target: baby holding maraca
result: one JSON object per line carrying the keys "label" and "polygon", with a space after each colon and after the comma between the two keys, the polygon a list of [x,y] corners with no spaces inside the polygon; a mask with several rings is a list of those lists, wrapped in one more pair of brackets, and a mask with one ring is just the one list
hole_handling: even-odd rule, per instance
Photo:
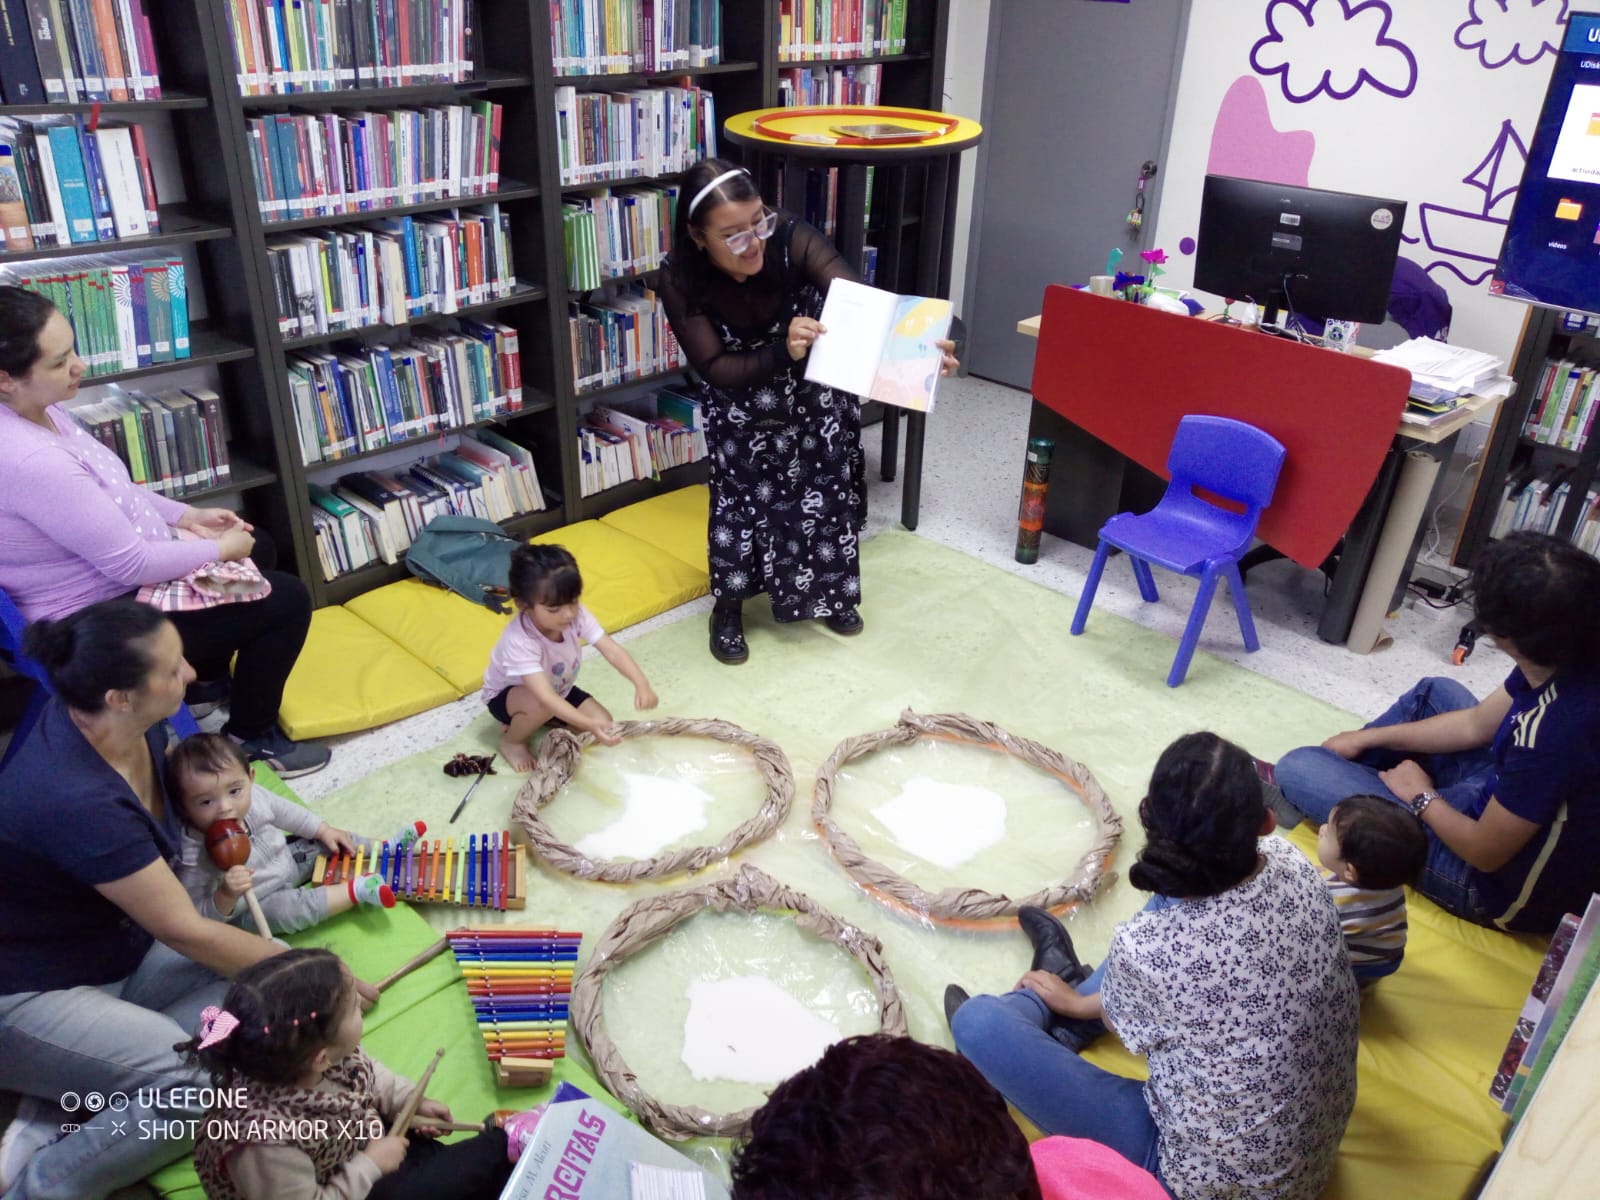
{"label": "baby holding maraca", "polygon": [[[312,812],[254,783],[254,769],[242,748],[225,735],[200,733],[185,739],[167,753],[166,788],[184,827],[178,876],[204,916],[232,922],[246,910],[238,901],[245,899],[265,936],[304,929],[359,904],[392,907],[396,899],[381,875],[369,872],[349,879],[343,887],[301,887],[310,879],[319,845],[331,853],[354,853],[358,845],[369,849],[375,842],[330,825]],[[425,832],[425,824],[415,821],[390,840],[392,846],[406,848]]]}

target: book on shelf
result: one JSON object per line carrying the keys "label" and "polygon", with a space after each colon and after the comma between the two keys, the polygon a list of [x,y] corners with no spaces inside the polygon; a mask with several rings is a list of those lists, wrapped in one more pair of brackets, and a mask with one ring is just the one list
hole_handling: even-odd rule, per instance
{"label": "book on shelf", "polygon": [[1584,450],[1593,427],[1597,398],[1600,394],[1600,372],[1584,363],[1568,359],[1546,360],[1541,369],[1522,431],[1524,437],[1540,444],[1577,451]]}
{"label": "book on shelf", "polygon": [[0,102],[16,105],[160,99],[162,95],[151,27],[144,0],[0,0]]}
{"label": "book on shelf", "polygon": [[616,0],[602,5],[576,0],[551,0],[551,59],[557,76],[653,73],[714,65],[722,61],[722,0]]}
{"label": "book on shelf", "polygon": [[862,64],[839,67],[820,64],[808,67],[796,66],[783,68],[778,71],[779,105],[785,107],[821,105],[875,106],[880,101],[883,64]]}
{"label": "book on shelf", "polygon": [[247,119],[248,152],[258,207],[265,222],[345,214],[443,199],[493,194],[499,187],[499,133],[503,118],[502,106],[485,100],[407,109],[344,112],[267,114]]}
{"label": "book on shelf", "polygon": [[635,89],[612,92],[585,92],[566,85],[555,91],[560,176],[563,186],[582,185],[635,177],[651,177],[684,171],[700,160],[717,154],[715,97],[711,91],[692,86]]}
{"label": "book on shelf", "polygon": [[686,362],[667,321],[665,311],[654,291],[638,283],[607,290],[588,302],[570,302],[568,321],[576,392],[581,393],[683,367]]}
{"label": "book on shelf", "polygon": [[563,228],[569,288],[575,292],[597,289],[604,280],[641,274],[659,269],[671,248],[673,218],[680,190],[674,185],[662,187],[612,188],[570,196],[563,202]]}
{"label": "book on shelf", "polygon": [[1501,1107],[1517,1121],[1526,1109],[1579,1010],[1600,975],[1600,895],[1590,899],[1561,967],[1545,1000],[1545,1007],[1507,1089]]}
{"label": "book on shelf", "polygon": [[90,129],[78,115],[41,118],[0,118],[0,248],[13,251],[144,237],[160,232],[159,212],[142,127],[108,122]]}
{"label": "book on shelf", "polygon": [[780,0],[778,61],[791,61],[898,54],[906,52],[906,0]]}
{"label": "book on shelf", "polygon": [[73,327],[79,355],[85,359],[88,377],[109,374],[190,358],[191,353],[185,264],[180,256],[141,258],[126,254],[89,258],[64,258],[25,267],[0,268],[0,281],[31,289],[49,298]]}
{"label": "book on shelf", "polygon": [[814,341],[804,370],[806,379],[871,399],[922,412],[932,411],[943,366],[943,352],[936,343],[948,336],[953,311],[949,300],[897,295],[848,280],[836,278],[829,288],[819,320],[826,331]]}
{"label": "book on shelf", "polygon": [[474,37],[466,4],[425,5],[412,0],[341,0],[319,3],[285,3],[281,0],[225,0],[236,80],[241,96],[280,95],[362,88],[383,88],[460,82],[473,78]]}
{"label": "book on shelf", "polygon": [[442,213],[375,220],[370,225],[309,230],[268,239],[266,251],[277,302],[279,334],[291,339],[382,325],[401,325],[432,316],[449,316],[464,308],[507,297],[515,288],[507,215],[495,204],[479,210],[448,210]]}
{"label": "book on shelf", "polygon": [[586,413],[578,429],[580,472],[580,495],[589,496],[629,481],[660,478],[663,471],[704,459],[706,451],[702,402],[665,388],[652,399],[632,403],[631,407],[597,404]]}
{"label": "book on shelf", "polygon": [[1490,1097],[1504,1105],[1508,1089],[1523,1059],[1530,1039],[1546,1011],[1548,999],[1556,979],[1564,964],[1579,926],[1580,917],[1569,913],[1564,916],[1553,935],[1529,993],[1523,1005],[1489,1089]]}
{"label": "book on shelf", "polygon": [[108,385],[104,389],[84,393],[63,405],[64,411],[91,436],[115,453],[126,465],[134,481],[164,495],[180,497],[226,485],[231,477],[229,453],[223,431],[220,397],[208,388],[196,387],[151,392]]}

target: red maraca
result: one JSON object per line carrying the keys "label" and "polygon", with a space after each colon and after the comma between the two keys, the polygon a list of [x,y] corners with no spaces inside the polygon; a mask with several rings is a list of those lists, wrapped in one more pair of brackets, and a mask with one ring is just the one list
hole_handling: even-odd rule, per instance
{"label": "red maraca", "polygon": [[[224,871],[247,863],[251,850],[250,838],[243,823],[237,819],[225,818],[214,822],[208,827],[205,838],[206,849],[213,863]],[[252,889],[248,888],[242,893],[262,937],[270,940],[272,936],[267,920]]]}

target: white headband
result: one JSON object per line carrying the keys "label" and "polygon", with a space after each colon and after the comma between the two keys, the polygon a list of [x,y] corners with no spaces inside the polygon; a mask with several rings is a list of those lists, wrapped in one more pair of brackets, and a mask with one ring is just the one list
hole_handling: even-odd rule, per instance
{"label": "white headband", "polygon": [[689,203],[686,216],[691,219],[696,208],[707,195],[724,182],[736,176],[749,173],[743,168],[734,168],[719,175],[701,189]]}

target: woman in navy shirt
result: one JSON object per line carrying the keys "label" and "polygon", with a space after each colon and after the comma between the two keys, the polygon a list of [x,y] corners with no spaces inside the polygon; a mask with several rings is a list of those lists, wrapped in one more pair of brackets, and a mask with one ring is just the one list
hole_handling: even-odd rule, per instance
{"label": "woman in navy shirt", "polygon": [[[207,1084],[202,1072],[184,1066],[172,1046],[192,1035],[203,1006],[220,1003],[227,976],[285,947],[200,915],[170,868],[179,850],[178,820],[161,781],[167,726],[194,675],[173,625],[150,606],[121,598],[89,606],[59,621],[37,621],[25,632],[24,651],[46,667],[55,695],[0,777],[0,1016],[0,1088],[27,1096],[0,1152],[0,1192],[7,1197],[101,1197],[185,1153],[190,1142],[179,1123],[203,1113],[202,1096],[180,1092]],[[64,1122],[79,1128],[60,1137]]]}

